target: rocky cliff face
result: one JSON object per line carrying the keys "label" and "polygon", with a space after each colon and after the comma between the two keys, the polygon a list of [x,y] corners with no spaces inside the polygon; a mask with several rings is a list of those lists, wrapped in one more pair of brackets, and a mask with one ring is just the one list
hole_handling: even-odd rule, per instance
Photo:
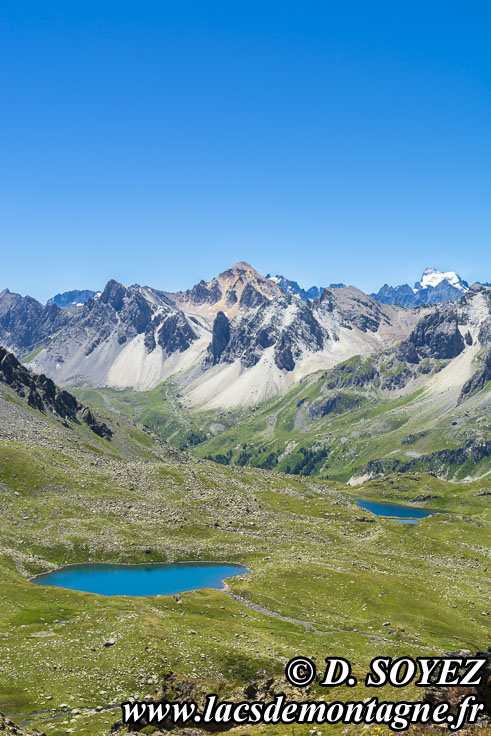
{"label": "rocky cliff face", "polygon": [[[365,333],[370,332],[375,333],[382,327],[390,327],[398,322],[399,318],[397,310],[385,307],[355,287],[343,287],[339,288],[326,289],[321,296],[316,311],[322,316],[335,315],[340,326],[350,330],[356,328]],[[415,322],[414,318],[409,320]]]}
{"label": "rocky cliff face", "polygon": [[223,353],[230,341],[230,322],[224,313],[220,311],[217,315],[213,324],[212,339],[209,349],[209,354],[208,361],[214,365],[218,363]]}
{"label": "rocky cliff face", "polygon": [[246,368],[256,365],[266,350],[273,348],[274,362],[279,369],[290,371],[295,367],[295,357],[299,358],[305,351],[316,352],[321,350],[329,335],[316,320],[311,307],[291,297],[282,296],[273,301],[260,304],[258,308],[230,322],[221,311],[217,316],[213,328],[213,340],[204,366],[220,362],[231,363],[237,360]]}
{"label": "rocky cliff face", "polygon": [[418,314],[402,309],[383,305],[353,287],[336,287],[324,291],[320,299],[304,302],[297,297],[283,294],[231,319],[224,313],[219,314],[213,326],[213,338],[202,366],[202,373],[182,389],[191,402],[214,407],[258,402],[272,395],[280,394],[307,375],[317,370],[329,368],[357,354],[368,355],[385,347],[393,346],[403,337],[407,337],[418,321]]}
{"label": "rocky cliff face", "polygon": [[80,404],[72,394],[57,387],[54,382],[43,374],[37,375],[29,371],[16,359],[14,355],[0,346],[0,383],[12,390],[31,407],[39,411],[53,415],[65,422],[70,421],[78,423],[83,422],[94,432],[101,437],[111,440],[112,432],[107,425],[96,419],[90,409]]}
{"label": "rocky cliff face", "polygon": [[[484,389],[491,380],[491,316],[486,316],[485,316],[480,326],[477,338],[477,343],[481,346],[481,350],[476,359],[476,370],[463,386],[459,400],[462,401],[472,395]],[[491,289],[487,289],[483,294],[489,315],[491,315]],[[466,343],[470,342],[466,335]],[[468,333],[471,339],[470,333]]]}
{"label": "rocky cliff face", "polygon": [[408,338],[400,344],[397,350],[397,355],[400,360],[404,360],[410,363],[419,363],[423,358],[446,359],[453,359],[464,350],[464,340],[459,329],[457,315],[453,313],[436,311],[424,316],[418,323],[416,327]]}
{"label": "rocky cliff face", "polygon": [[415,328],[406,340],[401,342],[395,354],[398,358],[412,364],[417,364],[426,359],[441,360],[450,360],[456,358],[468,347],[474,347],[481,352],[476,356],[478,363],[482,363],[481,378],[485,383],[487,353],[491,344],[490,312],[491,306],[491,290],[475,285],[458,302],[440,305],[422,316]]}
{"label": "rocky cliff face", "polygon": [[33,369],[54,377],[63,384],[75,379],[87,379],[94,385],[134,386],[138,388],[149,388],[164,377],[166,363],[171,356],[178,367],[180,357],[208,331],[173,305],[163,292],[136,285],[128,287],[113,280],[107,284],[99,299],[91,298],[82,306],[69,312],[55,308],[65,316],[63,329],[51,332],[45,342],[45,346],[30,364]]}
{"label": "rocky cliff face", "polygon": [[23,297],[6,289],[0,292],[0,343],[17,353],[22,355],[27,353],[44,341],[49,339],[53,333],[63,328],[70,321],[70,316],[55,304],[44,307],[41,303],[29,296]]}
{"label": "rocky cliff face", "polygon": [[[367,336],[365,348],[369,351],[369,345],[374,336],[385,330],[389,333],[393,330],[394,341],[401,332],[408,331],[411,323],[415,324],[416,317],[399,323],[397,310],[385,307],[353,287],[325,289],[319,300],[305,302],[286,294],[274,300],[260,304],[258,308],[228,322],[227,338],[225,342],[224,322],[225,316],[221,312],[218,324],[216,319],[212,334],[220,332],[222,339],[219,354],[212,343],[205,365],[239,360],[245,368],[256,365],[267,350],[272,348],[275,366],[281,370],[292,371],[301,359],[310,355],[332,350],[337,341],[349,342],[349,332],[361,332]],[[356,339],[357,347],[363,349],[363,337]]]}

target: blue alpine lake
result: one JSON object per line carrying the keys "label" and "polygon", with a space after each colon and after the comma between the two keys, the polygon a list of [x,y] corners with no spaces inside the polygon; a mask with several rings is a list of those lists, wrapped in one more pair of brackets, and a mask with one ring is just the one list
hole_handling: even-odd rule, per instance
{"label": "blue alpine lake", "polygon": [[223,589],[225,578],[251,572],[247,567],[234,564],[199,562],[165,564],[161,563],[128,565],[114,564],[80,564],[67,566],[49,573],[42,574],[32,578],[32,582],[41,585],[50,585],[80,591],[105,595],[145,596],[168,595],[204,588],[212,588]]}
{"label": "blue alpine lake", "polygon": [[401,523],[412,524],[419,524],[418,519],[424,518],[433,514],[442,512],[434,510],[427,510],[419,508],[415,508],[391,503],[370,501],[356,498],[357,504],[362,508],[371,512],[376,515],[385,517]]}

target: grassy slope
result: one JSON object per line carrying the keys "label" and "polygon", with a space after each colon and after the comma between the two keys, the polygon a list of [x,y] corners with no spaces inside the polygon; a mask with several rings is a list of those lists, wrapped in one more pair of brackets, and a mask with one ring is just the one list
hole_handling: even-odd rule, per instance
{"label": "grassy slope", "polygon": [[[366,385],[362,387],[352,386],[333,390],[327,389],[328,381],[345,365],[354,369],[374,364],[374,359],[356,356],[330,371],[317,373],[303,380],[285,395],[257,407],[209,412],[193,410],[186,407],[171,380],[148,392],[123,391],[82,388],[76,391],[79,398],[96,406],[112,408],[133,420],[142,422],[179,447],[190,447],[197,455],[228,464],[246,465],[290,473],[312,475],[346,482],[349,478],[362,474],[366,465],[374,460],[416,462],[414,470],[440,472],[440,466],[429,466],[424,458],[418,463],[416,458],[446,449],[457,449],[476,437],[490,435],[491,424],[485,399],[491,387],[456,407],[458,390],[435,395],[420,387],[403,396]],[[459,480],[486,475],[491,469],[490,457],[475,463],[441,465],[441,472],[451,479]],[[323,417],[312,417],[307,410],[308,405],[327,397],[337,397],[340,405]],[[387,367],[379,356],[378,368],[383,373],[397,374],[403,364]],[[437,360],[431,375],[440,370],[444,363]]]}
{"label": "grassy slope", "polygon": [[[372,389],[349,388],[325,393],[325,372],[311,377],[277,400],[269,403],[215,437],[200,444],[196,449],[196,454],[229,462],[269,468],[286,472],[305,472],[305,451],[317,452],[312,464],[306,468],[308,473],[333,480],[347,481],[351,477],[361,474],[369,462],[378,459],[407,461],[444,449],[453,449],[463,446],[468,440],[480,435],[489,435],[491,425],[488,408],[483,401],[484,393],[470,399],[458,407],[454,405],[456,395],[434,396],[424,389],[418,389],[407,395],[394,398]],[[310,418],[303,407],[326,395],[338,397],[350,408],[336,410],[320,418]],[[456,480],[484,475],[491,470],[490,457],[477,464],[447,465],[442,470]],[[425,461],[421,462],[414,470],[426,470]],[[349,406],[356,401],[358,405]]]}
{"label": "grassy slope", "polygon": [[[3,424],[0,458],[1,509],[0,522],[0,712],[19,713],[70,706],[90,708],[72,716],[35,723],[52,736],[63,736],[70,727],[75,734],[103,735],[120,712],[96,713],[93,708],[152,693],[165,671],[208,678],[211,689],[236,686],[261,669],[280,674],[290,656],[301,653],[318,657],[340,654],[354,661],[356,671],[364,671],[373,655],[419,654],[487,643],[490,605],[485,583],[489,551],[489,497],[476,495],[487,483],[458,487],[419,475],[378,484],[374,481],[356,490],[361,497],[407,498],[422,492],[439,493],[438,507],[459,511],[457,515],[429,517],[416,527],[380,519],[367,524],[341,484],[278,475],[258,470],[231,468],[177,455],[122,419],[108,418],[116,428],[112,445],[79,428],[65,428],[15,404],[15,398],[8,396],[1,410],[21,413],[23,431],[16,433],[13,419]],[[239,561],[249,566],[254,574],[230,580],[232,591],[283,616],[315,622],[325,636],[305,631],[304,626],[256,612],[219,591],[207,590],[183,594],[181,604],[171,596],[150,598],[105,597],[31,584],[27,576],[61,564],[84,561],[144,562],[190,559]],[[103,647],[109,636],[117,639],[115,647]]]}
{"label": "grassy slope", "polygon": [[247,415],[248,411],[196,412],[187,410],[181,401],[181,397],[171,378],[150,391],[138,392],[131,389],[118,390],[109,388],[94,388],[85,386],[73,387],[73,392],[81,401],[102,409],[108,409],[119,413],[132,421],[140,422],[149,427],[160,436],[169,441],[178,447],[193,446],[193,442],[188,440],[193,433],[202,435],[199,439],[205,439],[211,425],[220,431],[235,423],[237,419]]}

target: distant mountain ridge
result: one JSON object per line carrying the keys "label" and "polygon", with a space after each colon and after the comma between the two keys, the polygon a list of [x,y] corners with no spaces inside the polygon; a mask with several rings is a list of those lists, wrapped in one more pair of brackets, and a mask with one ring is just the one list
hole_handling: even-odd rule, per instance
{"label": "distant mountain ridge", "polygon": [[296,281],[286,279],[284,276],[280,275],[272,276],[268,273],[265,277],[278,285],[284,293],[300,297],[302,301],[306,301],[309,299],[314,299],[319,297],[324,289],[324,287],[313,286],[306,290],[300,287]]}
{"label": "distant mountain ridge", "polygon": [[[392,305],[396,304],[408,308],[442,303],[456,300],[468,291],[469,285],[454,271],[442,272],[433,268],[425,268],[420,280],[412,288],[408,283],[394,287],[384,283],[377,293],[370,294],[373,298],[382,303]],[[277,284],[285,294],[289,294],[298,297],[304,302],[319,298],[326,287],[313,286],[306,290],[301,287],[296,281],[288,279],[281,275],[272,276],[268,273],[266,278]],[[328,288],[342,288],[344,283],[331,283]]]}
{"label": "distant mountain ridge", "polygon": [[404,307],[412,307],[436,304],[453,301],[459,298],[468,291],[470,285],[454,272],[442,272],[432,268],[425,268],[420,281],[416,282],[412,289],[408,283],[394,287],[384,284],[378,292],[370,295],[378,301],[387,304],[398,304]]}
{"label": "distant mountain ridge", "polygon": [[339,288],[345,286],[343,283],[332,283],[327,287],[312,286],[306,290],[300,287],[296,281],[286,279],[284,276],[280,275],[272,276],[268,273],[265,277],[278,285],[284,293],[300,297],[305,302],[308,300],[312,300],[320,297],[325,288]]}
{"label": "distant mountain ridge", "polygon": [[[229,310],[238,311],[233,305],[246,306],[256,305],[265,298],[270,300],[279,294],[277,287],[284,293],[299,297],[304,302],[319,298],[325,288],[342,288],[346,284],[339,282],[330,283],[328,287],[314,285],[307,289],[302,288],[297,281],[288,279],[282,275],[273,276],[268,273],[265,278],[246,262],[240,262],[207,283],[203,280],[187,291],[174,293],[164,291],[178,306],[183,305],[189,312],[194,307],[205,315],[215,314],[225,307]],[[470,285],[454,271],[442,272],[433,268],[426,268],[418,282],[412,288],[408,283],[393,287],[385,283],[378,292],[369,294],[381,303],[411,307],[441,303],[454,300],[466,293]],[[47,300],[46,306],[56,305],[62,308],[82,305],[92,298],[98,299],[102,293],[87,289],[67,291],[58,294]],[[490,286],[489,282],[480,281],[481,286]],[[246,293],[242,297],[242,291],[247,284]]]}
{"label": "distant mountain ridge", "polygon": [[55,304],[61,308],[65,308],[71,306],[79,306],[83,304],[93,297],[100,296],[101,292],[97,292],[90,290],[73,290],[58,294],[51,298],[46,303],[46,307]]}

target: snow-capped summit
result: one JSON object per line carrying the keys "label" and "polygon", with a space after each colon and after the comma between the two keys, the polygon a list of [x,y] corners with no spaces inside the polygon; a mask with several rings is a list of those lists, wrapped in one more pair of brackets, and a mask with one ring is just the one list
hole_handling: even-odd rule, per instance
{"label": "snow-capped summit", "polygon": [[444,281],[447,281],[449,284],[463,293],[467,292],[469,288],[467,282],[463,281],[457,273],[452,271],[446,272],[442,272],[436,269],[430,268],[426,268],[423,272],[422,276],[419,282],[416,282],[413,291],[416,293],[431,286],[434,288]]}
{"label": "snow-capped summit", "polygon": [[469,289],[469,285],[454,271],[442,272],[433,268],[426,268],[423,272],[420,281],[416,282],[412,288],[407,283],[394,287],[384,284],[377,294],[371,294],[377,301],[387,304],[398,304],[405,307],[411,307],[436,304],[445,302],[454,301],[464,295]]}

